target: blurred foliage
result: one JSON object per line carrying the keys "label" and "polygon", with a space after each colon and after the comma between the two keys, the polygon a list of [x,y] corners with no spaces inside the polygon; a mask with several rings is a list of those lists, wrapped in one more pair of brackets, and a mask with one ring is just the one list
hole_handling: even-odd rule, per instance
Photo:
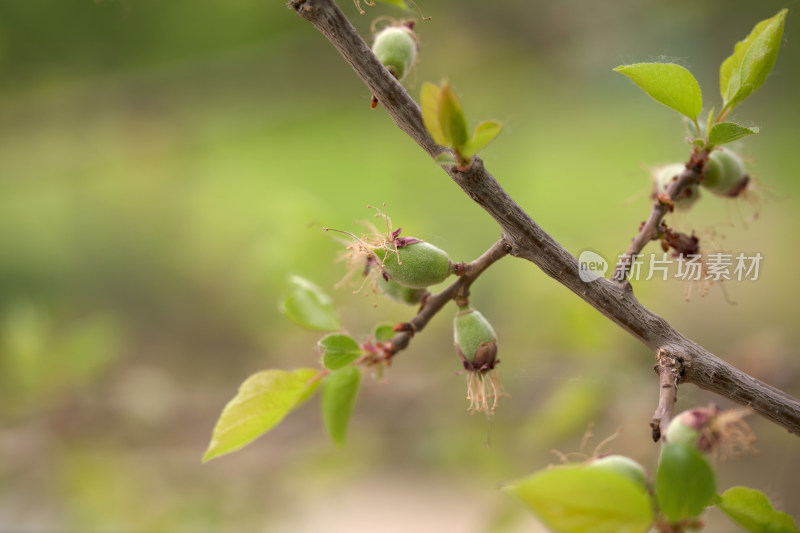
{"label": "blurred foliage", "polygon": [[115,324],[105,317],[89,317],[60,331],[56,331],[41,311],[30,304],[23,302],[7,310],[0,323],[0,356],[0,407],[9,415],[29,415],[29,411],[40,404],[49,402],[66,390],[83,386],[95,379],[116,356],[119,349],[119,336]]}
{"label": "blurred foliage", "polygon": [[[595,422],[595,442],[625,427],[610,447],[653,467],[657,453],[646,427],[657,400],[651,353],[531,265],[508,258],[491,268],[473,288],[472,303],[494,324],[499,340],[502,378],[509,393],[491,422],[466,415],[465,386],[452,345],[450,307],[393,362],[385,383],[365,379],[345,448],[336,450],[326,439],[316,404],[305,405],[264,438],[238,453],[201,467],[200,459],[220,410],[248,375],[266,368],[314,366],[318,336],[294,327],[276,306],[294,273],[330,289],[346,272],[335,259],[341,247],[320,226],[350,229],[384,201],[396,227],[445,249],[455,261],[475,258],[499,237],[497,226],[379,110],[369,110],[370,95],[328,43],[280,2],[245,0],[211,3],[141,0],[11,0],[0,3],[0,502],[0,529],[188,531],[211,530],[393,530],[517,531],[534,527],[527,516],[493,487],[556,461],[548,450],[577,451],[588,422]],[[419,4],[431,21],[417,24],[421,60],[406,82],[415,98],[423,81],[451,80],[471,116],[501,119],[505,133],[481,155],[505,188],[545,229],[576,255],[587,247],[610,259],[624,249],[648,211],[648,166],[687,158],[681,122],[610,70],[616,65],[667,57],[692,69],[707,101],[717,103],[718,65],[755,23],[784,7],[779,2],[595,2],[576,0],[527,3],[469,2]],[[798,284],[792,282],[800,254],[791,237],[798,228],[797,131],[800,43],[790,11],[784,45],[769,81],[731,117],[762,130],[740,146],[759,188],[756,204],[707,197],[672,223],[720,249],[761,253],[765,257],[759,282],[725,283],[731,306],[717,285],[707,297],[684,302],[682,282],[635,282],[636,295],[684,333],[747,372],[798,395]],[[721,465],[720,488],[750,483],[797,517],[800,511],[796,477],[800,456],[795,436],[754,418],[762,455]],[[378,321],[407,321],[410,308],[343,290],[332,292],[349,332],[361,340]],[[360,17],[350,1],[340,5],[365,36],[377,15],[416,16],[382,4]],[[695,388],[683,387],[678,408],[714,399]],[[712,514],[708,531],[728,531],[727,518]]]}

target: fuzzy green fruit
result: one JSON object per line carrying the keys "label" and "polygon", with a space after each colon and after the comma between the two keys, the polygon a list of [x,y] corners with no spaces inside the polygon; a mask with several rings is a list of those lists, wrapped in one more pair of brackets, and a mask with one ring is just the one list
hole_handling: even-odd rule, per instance
{"label": "fuzzy green fruit", "polygon": [[413,289],[422,289],[439,283],[445,280],[451,273],[452,265],[446,252],[426,242],[417,242],[401,247],[397,247],[397,251],[380,248],[375,249],[374,253],[382,263],[383,268],[390,278],[401,285]]}
{"label": "fuzzy green fruit", "polygon": [[597,458],[590,461],[589,466],[593,468],[601,468],[611,470],[627,477],[641,486],[647,488],[649,483],[647,473],[642,465],[630,458],[619,455],[609,455],[603,457]]}
{"label": "fuzzy green fruit", "polygon": [[727,410],[723,411],[712,404],[706,407],[699,407],[682,412],[672,420],[665,435],[666,440],[670,444],[684,445],[694,447],[702,453],[718,453],[722,455],[735,455],[745,452],[751,452],[755,450],[753,446],[756,438],[744,419],[751,411],[745,408]]}
{"label": "fuzzy green fruit", "polygon": [[696,446],[699,440],[701,433],[699,429],[690,426],[678,418],[671,420],[666,433],[665,436],[666,441],[670,443],[691,445],[692,446]]}
{"label": "fuzzy green fruit", "polygon": [[749,179],[741,159],[734,151],[722,147],[711,152],[705,166],[703,179],[700,184],[715,195],[726,197],[736,197],[745,187]]}
{"label": "fuzzy green fruit", "polygon": [[417,43],[412,30],[404,26],[391,26],[382,30],[375,38],[372,50],[379,60],[398,80],[402,80],[413,65],[416,59],[417,49]]}
{"label": "fuzzy green fruit", "polygon": [[667,442],[678,444],[685,444],[693,446],[697,446],[703,431],[718,414],[719,410],[715,407],[711,406],[691,409],[684,411],[679,414],[670,422],[665,435]]}
{"label": "fuzzy green fruit", "polygon": [[419,304],[423,296],[427,291],[424,289],[419,289],[409,288],[399,284],[392,279],[387,279],[379,277],[378,282],[378,286],[383,293],[392,300],[409,305],[414,305]]}
{"label": "fuzzy green fruit", "polygon": [[491,325],[481,313],[473,309],[465,309],[457,313],[454,320],[454,340],[457,351],[463,360],[465,368],[478,371],[489,370],[495,367],[497,353],[496,334]]}
{"label": "fuzzy green fruit", "polygon": [[[653,177],[654,195],[665,193],[671,184],[686,168],[684,164],[680,163],[675,163],[659,167],[653,170]],[[699,199],[700,193],[698,185],[691,185],[685,189],[679,198],[672,198],[673,203],[677,209],[682,210],[688,209],[692,205]]]}

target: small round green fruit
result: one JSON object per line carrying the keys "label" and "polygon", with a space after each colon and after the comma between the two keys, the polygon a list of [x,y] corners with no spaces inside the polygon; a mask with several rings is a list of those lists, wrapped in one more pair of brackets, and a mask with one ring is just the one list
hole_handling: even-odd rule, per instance
{"label": "small round green fruit", "polygon": [[621,455],[609,455],[603,457],[595,458],[589,462],[589,466],[593,468],[601,468],[616,472],[627,477],[641,486],[647,488],[648,486],[648,477],[644,467],[632,459]]}
{"label": "small round green fruit", "polygon": [[[669,187],[686,168],[684,164],[680,163],[675,163],[654,168],[652,176],[655,196],[661,193],[666,193]],[[683,210],[687,209],[699,199],[700,195],[699,187],[696,185],[691,185],[683,190],[679,198],[671,198],[677,210]]]}
{"label": "small round green fruit", "polygon": [[726,197],[736,197],[746,186],[749,180],[744,164],[740,157],[734,151],[724,148],[719,148],[712,151],[704,168],[704,175],[701,185],[715,195]]}
{"label": "small round green fruit", "polygon": [[373,251],[382,264],[382,268],[392,280],[405,287],[415,289],[423,289],[429,286],[437,284],[445,280],[452,273],[452,264],[446,252],[424,241],[420,241],[395,249],[378,248]]}
{"label": "small round green fruit", "polygon": [[486,318],[479,312],[473,309],[466,309],[458,312],[454,320],[454,339],[457,352],[462,359],[467,370],[484,371],[493,369],[497,362],[496,358],[497,352],[496,333]]}
{"label": "small round green fruit", "polygon": [[392,279],[386,279],[382,276],[378,278],[378,287],[386,296],[393,300],[403,304],[412,305],[419,304],[423,296],[427,293],[427,289],[419,289],[409,288],[399,284]]}
{"label": "small round green fruit", "polygon": [[756,439],[752,431],[743,419],[752,412],[745,408],[727,410],[723,411],[712,404],[706,407],[699,407],[682,412],[672,420],[666,432],[665,437],[668,443],[691,446],[703,453],[715,453],[725,455],[735,455],[745,452],[751,452],[755,450],[753,444]]}
{"label": "small round green fruit", "polygon": [[670,423],[665,434],[666,441],[670,443],[697,446],[701,436],[702,432],[714,414],[705,408],[697,408],[684,411],[675,417]]}
{"label": "small round green fruit", "polygon": [[390,26],[383,29],[376,35],[372,50],[379,60],[398,80],[402,80],[411,68],[416,60],[417,50],[417,42],[413,31],[406,26]]}

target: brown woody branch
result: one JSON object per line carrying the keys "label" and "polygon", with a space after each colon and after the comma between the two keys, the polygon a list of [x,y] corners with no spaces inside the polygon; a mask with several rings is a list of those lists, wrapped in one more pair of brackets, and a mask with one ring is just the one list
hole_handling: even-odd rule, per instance
{"label": "brown woody branch", "polygon": [[[643,306],[634,296],[630,283],[600,279],[587,283],[580,279],[578,261],[534,221],[503,189],[485,168],[481,159],[475,156],[466,173],[453,166],[444,168],[457,185],[500,224],[510,254],[530,261],[655,352],[661,349],[683,360],[684,370],[682,381],[691,383],[752,409],[795,434],[800,435],[800,403],[797,399],[746,374],[704,349],[675,330],[662,318]],[[314,25],[339,51],[383,106],[399,128],[413,139],[433,158],[447,149],[435,143],[424,126],[419,106],[396,79],[380,64],[364,41],[332,0],[289,0],[289,7]]]}
{"label": "brown woody branch", "polygon": [[674,414],[674,406],[677,399],[677,389],[683,375],[684,368],[681,358],[673,356],[664,349],[660,349],[657,354],[654,369],[659,378],[659,402],[650,425],[652,429],[652,436],[655,443],[662,438],[663,432],[668,426]]}

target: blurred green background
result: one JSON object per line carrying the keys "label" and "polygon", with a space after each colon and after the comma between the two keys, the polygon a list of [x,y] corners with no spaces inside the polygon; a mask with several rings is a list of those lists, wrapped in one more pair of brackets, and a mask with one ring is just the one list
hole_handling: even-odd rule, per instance
{"label": "blurred green background", "polygon": [[[502,380],[510,394],[491,421],[466,414],[465,386],[452,345],[449,307],[394,362],[384,383],[366,379],[345,448],[337,450],[326,438],[314,400],[266,436],[238,453],[200,465],[216,418],[241,381],[256,370],[317,365],[316,334],[302,330],[280,315],[277,304],[290,274],[297,273],[331,289],[349,333],[362,338],[377,321],[406,321],[414,310],[331,287],[344,275],[344,265],[334,262],[339,246],[321,226],[358,230],[354,221],[370,216],[365,206],[386,203],[394,224],[447,250],[454,260],[473,260],[500,236],[497,226],[379,109],[369,110],[369,93],[329,44],[281,1],[7,0],[0,3],[0,531],[537,531],[537,523],[495,486],[556,461],[550,450],[577,451],[588,425],[594,422],[595,444],[621,427],[624,433],[605,449],[634,456],[652,470],[658,454],[647,426],[658,399],[650,352],[532,265],[509,257],[496,265],[474,286],[472,302],[492,321],[499,335]],[[500,118],[506,130],[483,154],[487,166],[515,199],[572,253],[591,248],[611,260],[626,247],[648,212],[648,165],[684,160],[688,152],[680,119],[610,69],[622,63],[669,58],[689,67],[701,83],[707,104],[719,105],[717,66],[756,23],[788,5],[782,2],[594,1],[419,2],[431,21],[419,23],[420,63],[405,83],[416,96],[422,81],[449,78],[461,95],[469,121]],[[712,287],[709,295],[685,301],[683,280],[635,282],[638,297],[693,340],[759,378],[798,396],[800,380],[796,235],[800,225],[797,131],[800,45],[792,2],[778,64],[766,84],[732,118],[762,129],[741,148],[759,188],[750,200],[707,199],[671,221],[686,232],[694,229],[709,248],[764,255],[760,280]],[[761,454],[719,464],[720,488],[744,483],[764,491],[784,510],[800,516],[800,442],[782,429],[752,416]],[[381,4],[360,17],[350,1],[341,5],[365,37],[375,16],[417,16]],[[680,390],[678,409],[722,400],[687,385]],[[707,531],[731,531],[728,519],[712,512]]]}

